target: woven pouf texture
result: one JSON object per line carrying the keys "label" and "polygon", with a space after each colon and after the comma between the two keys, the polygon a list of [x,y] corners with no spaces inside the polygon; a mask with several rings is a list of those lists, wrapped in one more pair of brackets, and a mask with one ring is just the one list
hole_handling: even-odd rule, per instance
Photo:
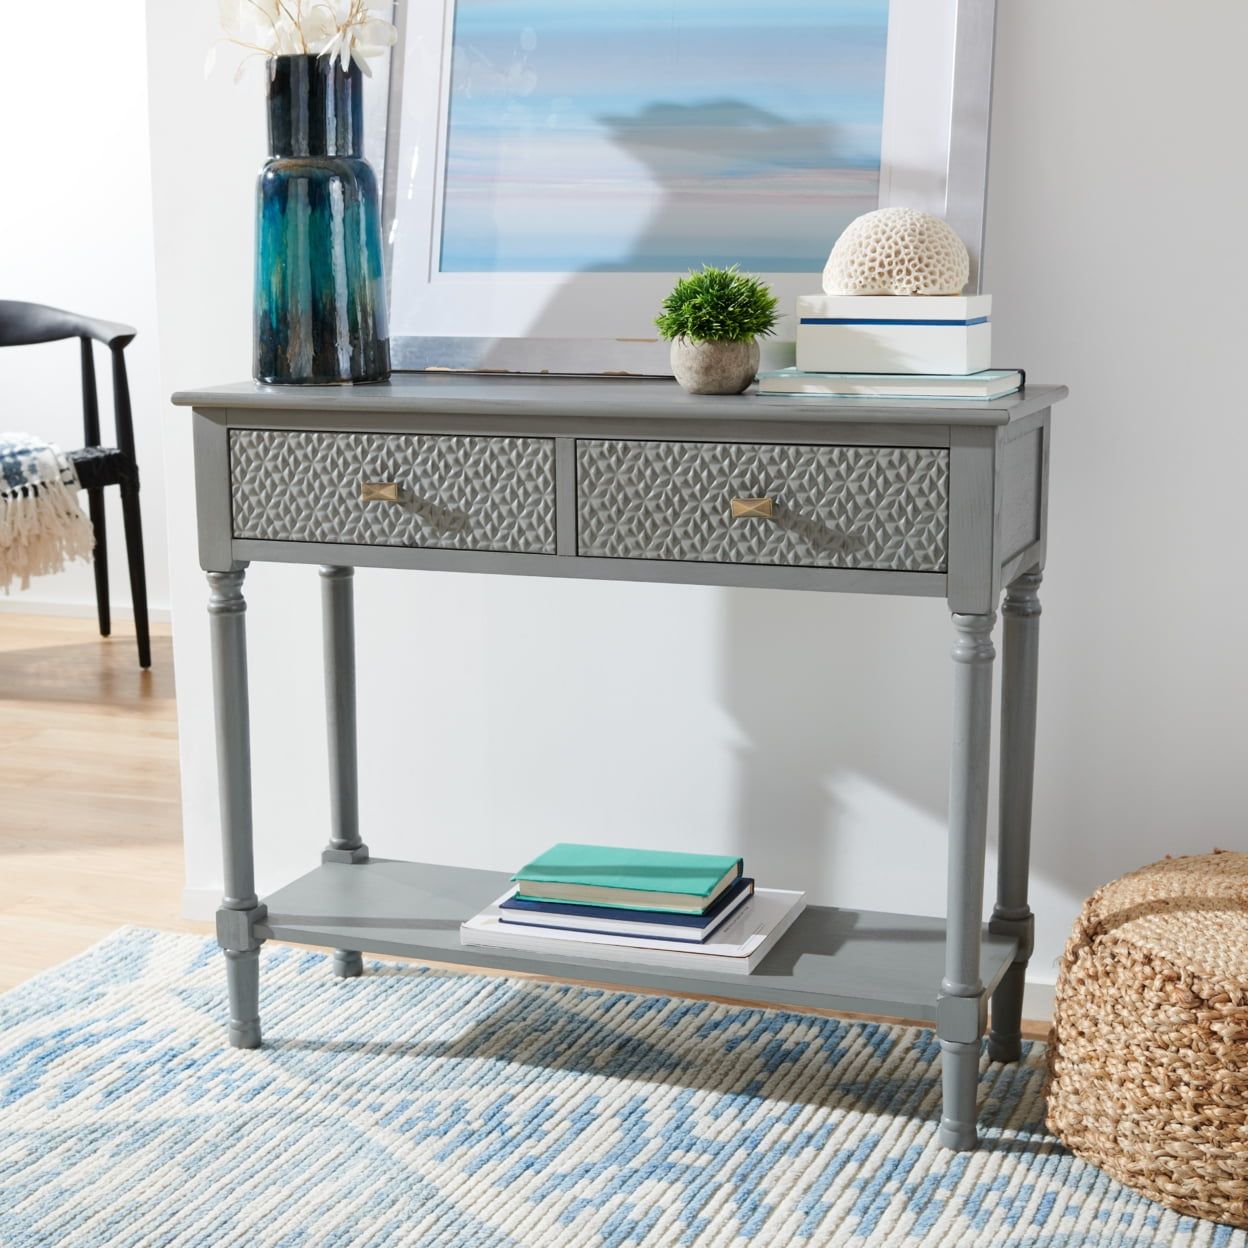
{"label": "woven pouf texture", "polygon": [[1049,1050],[1048,1126],[1075,1153],[1140,1192],[1182,1213],[1248,1228],[1248,853],[1216,852],[1208,855],[1168,858],[1106,885],[1087,900],[1063,955],[1056,994],[1055,1019]]}

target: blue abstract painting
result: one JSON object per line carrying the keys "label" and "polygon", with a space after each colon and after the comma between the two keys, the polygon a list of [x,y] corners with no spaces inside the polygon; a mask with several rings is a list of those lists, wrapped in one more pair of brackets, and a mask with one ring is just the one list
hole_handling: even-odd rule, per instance
{"label": "blue abstract painting", "polygon": [[674,272],[705,263],[733,263],[757,272],[809,272],[822,268],[829,245],[851,218],[878,205],[888,0],[456,0],[443,189],[440,267],[443,272]]}

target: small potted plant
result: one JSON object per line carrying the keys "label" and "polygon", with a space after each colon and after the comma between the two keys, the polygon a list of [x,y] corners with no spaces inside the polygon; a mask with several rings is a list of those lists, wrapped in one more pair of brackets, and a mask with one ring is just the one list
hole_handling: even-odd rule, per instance
{"label": "small potted plant", "polygon": [[663,310],[655,322],[663,339],[671,340],[671,362],[675,378],[686,391],[696,394],[739,394],[755,379],[759,362],[758,338],[775,332],[777,300],[765,283],[733,266],[725,269],[708,266],[679,280],[664,302]]}

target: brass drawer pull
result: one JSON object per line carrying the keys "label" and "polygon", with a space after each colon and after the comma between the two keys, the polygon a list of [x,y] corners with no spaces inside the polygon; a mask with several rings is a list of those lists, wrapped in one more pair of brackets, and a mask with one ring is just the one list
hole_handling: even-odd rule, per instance
{"label": "brass drawer pull", "polygon": [[774,518],[775,512],[775,500],[769,497],[760,498],[732,498],[730,504],[730,511],[732,519],[745,518]]}
{"label": "brass drawer pull", "polygon": [[361,485],[361,501],[366,502],[386,502],[395,503],[400,501],[400,486],[398,482],[373,482],[363,481]]}

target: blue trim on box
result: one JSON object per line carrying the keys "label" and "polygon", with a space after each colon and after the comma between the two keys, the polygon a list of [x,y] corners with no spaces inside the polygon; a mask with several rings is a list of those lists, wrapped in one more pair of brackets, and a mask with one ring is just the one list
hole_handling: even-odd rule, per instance
{"label": "blue trim on box", "polygon": [[803,325],[869,325],[892,326],[973,326],[991,322],[989,316],[982,316],[975,318],[961,320],[945,319],[904,319],[882,318],[825,318],[801,317],[799,323]]}

